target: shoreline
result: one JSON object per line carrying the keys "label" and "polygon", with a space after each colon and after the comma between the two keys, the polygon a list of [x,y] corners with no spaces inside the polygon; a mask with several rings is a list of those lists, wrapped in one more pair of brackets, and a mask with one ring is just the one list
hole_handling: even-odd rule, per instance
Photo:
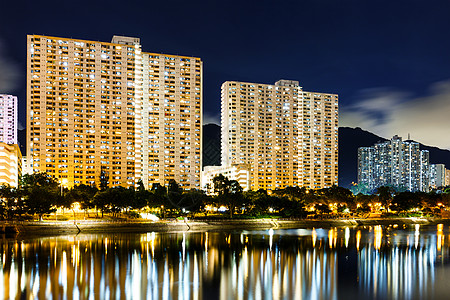
{"label": "shoreline", "polygon": [[85,233],[104,233],[108,234],[121,233],[173,232],[237,230],[257,230],[280,229],[313,228],[350,227],[383,225],[387,226],[392,225],[435,225],[439,224],[450,225],[450,219],[436,218],[413,218],[378,218],[356,219],[335,219],[315,220],[301,219],[297,220],[279,219],[260,219],[238,220],[208,220],[202,221],[198,220],[178,221],[156,221],[158,222],[147,221],[77,221],[76,224],[72,221],[55,222],[49,221],[13,222],[6,222],[0,225],[0,234],[4,234],[12,237],[33,237],[72,234]]}

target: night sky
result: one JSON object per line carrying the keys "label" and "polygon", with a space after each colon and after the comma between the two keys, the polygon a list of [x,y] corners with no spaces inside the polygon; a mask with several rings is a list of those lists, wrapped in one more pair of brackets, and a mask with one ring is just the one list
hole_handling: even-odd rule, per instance
{"label": "night sky", "polygon": [[143,51],[201,57],[204,63],[204,123],[220,123],[220,85],[227,80],[272,83],[280,79],[298,80],[306,91],[338,93],[340,97],[340,125],[362,128],[388,138],[396,133],[406,138],[410,132],[411,138],[426,144],[450,149],[449,129],[450,125],[450,1],[364,1],[315,0],[277,1],[100,1],[20,1],[0,0],[0,93],[11,93],[19,96],[20,123],[25,125],[26,34],[39,34],[109,42],[114,34],[140,37]]}

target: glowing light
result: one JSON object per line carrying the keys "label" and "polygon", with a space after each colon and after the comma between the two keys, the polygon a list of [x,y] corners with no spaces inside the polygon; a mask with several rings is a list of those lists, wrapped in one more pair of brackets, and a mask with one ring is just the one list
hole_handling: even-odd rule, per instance
{"label": "glowing light", "polygon": [[377,251],[378,250],[381,248],[382,236],[382,229],[381,225],[376,225],[378,226],[374,226],[374,247]]}
{"label": "glowing light", "polygon": [[313,228],[311,236],[312,236],[312,242],[314,248],[315,246],[315,245],[317,238],[317,234],[314,228]]}
{"label": "glowing light", "polygon": [[361,230],[358,230],[356,234],[356,246],[358,252],[359,250],[361,238]]}
{"label": "glowing light", "polygon": [[350,229],[347,227],[345,227],[345,247],[348,248],[348,245],[350,237]]}
{"label": "glowing light", "polygon": [[417,249],[418,245],[419,238],[420,232],[420,224],[415,224],[415,242],[414,240],[415,249]]}
{"label": "glowing light", "polygon": [[159,218],[153,214],[147,213],[140,213],[141,218],[148,220],[154,221],[158,221],[161,219]]}
{"label": "glowing light", "polygon": [[218,209],[219,212],[224,212],[228,210],[229,209],[224,206],[220,206]]}
{"label": "glowing light", "polygon": [[273,231],[274,233],[273,229],[269,229],[269,249],[272,250],[273,238]]}
{"label": "glowing light", "polygon": [[444,245],[444,240],[443,228],[443,224],[438,224],[437,227],[437,251],[441,251],[441,250]]}

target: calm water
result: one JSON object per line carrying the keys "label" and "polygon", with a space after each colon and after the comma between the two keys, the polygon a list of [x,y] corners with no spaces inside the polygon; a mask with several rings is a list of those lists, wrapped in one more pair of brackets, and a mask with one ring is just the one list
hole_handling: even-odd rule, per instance
{"label": "calm water", "polygon": [[127,234],[104,234],[49,237],[33,239],[0,239],[1,268],[0,275],[0,298],[7,299],[224,299],[351,299],[450,299],[450,241],[449,226],[438,225],[431,227],[409,226],[405,228],[382,227],[280,230],[252,231]]}

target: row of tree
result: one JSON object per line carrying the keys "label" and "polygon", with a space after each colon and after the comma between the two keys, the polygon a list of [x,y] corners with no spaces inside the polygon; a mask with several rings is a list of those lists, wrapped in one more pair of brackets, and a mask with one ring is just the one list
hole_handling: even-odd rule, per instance
{"label": "row of tree", "polygon": [[213,180],[214,190],[214,196],[206,195],[203,191],[195,190],[184,191],[175,180],[170,180],[167,187],[156,183],[147,191],[141,181],[136,188],[115,187],[111,188],[103,187],[99,189],[93,186],[79,185],[69,189],[63,188],[57,180],[44,173],[36,173],[31,175],[27,174],[21,178],[19,187],[0,186],[0,219],[19,219],[29,216],[38,216],[41,220],[43,215],[55,212],[57,208],[73,209],[75,203],[79,203],[81,210],[94,210],[103,217],[106,212],[115,218],[125,212],[135,211],[139,212],[145,209],[158,209],[162,216],[177,215],[189,213],[208,213],[207,207],[225,206],[231,219],[235,214],[257,217],[274,214],[284,217],[304,217],[308,214],[347,213],[382,211],[391,211],[402,212],[416,209],[429,212],[436,212],[442,208],[450,205],[450,193],[429,193],[397,191],[391,187],[381,187],[372,195],[359,194],[355,196],[350,190],[336,186],[317,190],[295,187],[288,187],[284,189],[276,190],[269,194],[264,190],[252,191],[243,191],[238,182],[221,175],[216,176]]}

